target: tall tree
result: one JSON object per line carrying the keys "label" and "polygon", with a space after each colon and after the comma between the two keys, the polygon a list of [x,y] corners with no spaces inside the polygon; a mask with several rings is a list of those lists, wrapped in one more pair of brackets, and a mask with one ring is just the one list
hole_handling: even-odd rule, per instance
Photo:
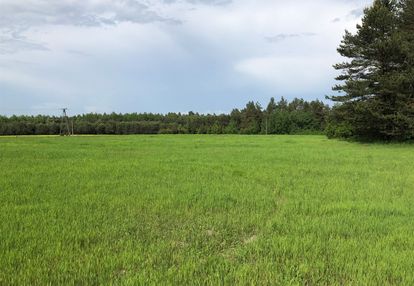
{"label": "tall tree", "polygon": [[277,105],[275,101],[274,97],[272,97],[269,102],[266,109],[264,110],[263,114],[262,129],[262,133],[267,134],[265,135],[273,133],[274,127],[273,121],[271,120],[272,116],[277,110]]}
{"label": "tall tree", "polygon": [[241,111],[241,133],[246,134],[259,134],[261,131],[262,115],[262,109],[259,103],[255,103],[252,101],[247,103],[245,108]]}
{"label": "tall tree", "polygon": [[405,136],[407,137],[414,138],[414,0],[401,0],[400,33],[402,41],[402,52],[404,59],[400,80],[400,88],[398,93],[401,103],[401,109],[399,113],[399,120],[405,124]]}
{"label": "tall tree", "polygon": [[399,32],[400,22],[398,3],[393,0],[375,0],[372,6],[365,10],[361,25],[357,25],[357,31],[355,35],[347,31],[338,50],[341,55],[351,60],[337,64],[333,67],[343,73],[335,79],[344,82],[335,86],[332,90],[339,91],[341,95],[329,97],[340,105],[334,110],[340,114],[341,124],[349,125],[355,135],[363,137],[390,139],[396,138],[401,139],[407,139],[407,122],[402,113],[403,107],[406,103],[406,98],[401,96],[402,78],[401,74],[406,58],[402,49],[403,39]]}
{"label": "tall tree", "polygon": [[278,109],[281,111],[286,111],[288,107],[288,103],[286,99],[282,96],[280,101],[277,104]]}
{"label": "tall tree", "polygon": [[277,105],[274,98],[272,97],[269,102],[266,109],[266,113],[270,115],[271,114],[276,111],[277,107]]}

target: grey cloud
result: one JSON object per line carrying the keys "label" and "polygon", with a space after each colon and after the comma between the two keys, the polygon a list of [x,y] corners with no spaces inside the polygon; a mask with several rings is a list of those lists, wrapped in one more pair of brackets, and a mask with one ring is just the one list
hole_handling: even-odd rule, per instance
{"label": "grey cloud", "polygon": [[159,22],[165,22],[179,24],[178,20],[161,16],[155,12],[151,10],[149,6],[135,0],[103,0],[99,1],[87,0],[81,0],[71,1],[67,0],[51,1],[42,0],[24,1],[7,0],[3,0],[0,4],[0,53],[11,53],[23,50],[44,50],[48,48],[39,43],[33,43],[22,34],[29,29],[45,25],[60,25],[89,26],[114,25],[124,22],[142,23]]}
{"label": "grey cloud", "polygon": [[165,18],[152,11],[149,6],[135,0],[125,0],[101,1],[81,0],[73,1],[63,0],[50,3],[50,1],[35,1],[17,4],[13,1],[7,0],[0,5],[0,27],[7,27],[13,25],[30,27],[33,26],[49,24],[56,25],[67,25],[96,26],[104,24],[114,24],[127,21],[137,23],[145,23],[157,21],[171,21],[172,19]]}
{"label": "grey cloud", "polygon": [[45,51],[49,49],[45,45],[41,43],[37,43],[30,40],[26,37],[22,35],[25,29],[19,28],[4,28],[0,30],[0,54],[7,54],[27,50],[38,50]]}
{"label": "grey cloud", "polygon": [[365,7],[359,7],[361,8],[354,9],[349,12],[346,16],[341,18],[341,17],[334,18],[331,22],[334,23],[336,23],[346,19],[348,20],[352,20],[361,18],[363,16]]}
{"label": "grey cloud", "polygon": [[270,43],[275,43],[283,41],[288,39],[293,38],[307,37],[316,36],[316,34],[314,33],[304,33],[286,34],[282,33],[274,36],[269,37],[265,37],[265,40]]}
{"label": "grey cloud", "polygon": [[[181,0],[182,2],[186,2],[191,4],[195,4],[212,5],[225,5],[230,4],[234,1],[232,0]],[[167,3],[169,4],[173,3],[180,2],[180,0],[163,0],[163,3]]]}
{"label": "grey cloud", "polygon": [[232,0],[187,0],[187,2],[195,4],[215,5],[226,5],[232,3]]}
{"label": "grey cloud", "polygon": [[355,18],[360,18],[364,13],[364,8],[357,8],[359,9],[355,9],[349,12],[348,17]]}
{"label": "grey cloud", "polygon": [[39,43],[34,43],[23,37],[19,36],[19,38],[9,38],[2,36],[0,36],[0,54],[7,54],[25,50],[38,50],[47,51],[48,49],[46,46]]}

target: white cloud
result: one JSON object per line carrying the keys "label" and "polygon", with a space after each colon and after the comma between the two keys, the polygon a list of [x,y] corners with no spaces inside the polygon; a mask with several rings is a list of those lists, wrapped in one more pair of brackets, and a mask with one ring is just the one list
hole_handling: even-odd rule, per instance
{"label": "white cloud", "polygon": [[334,72],[330,66],[339,60],[336,50],[345,29],[353,30],[359,18],[349,16],[352,11],[358,11],[372,0],[294,0],[290,1],[272,0],[99,0],[1,0],[0,5],[0,91],[8,94],[6,103],[10,106],[25,105],[12,99],[15,93],[34,101],[40,106],[47,103],[71,105],[76,112],[113,110],[126,111],[225,110],[244,103],[246,99],[265,100],[281,91],[297,96],[305,96],[319,94],[322,98],[330,89]]}
{"label": "white cloud", "polygon": [[321,83],[324,84],[326,80],[332,77],[332,72],[329,68],[333,62],[326,58],[313,58],[309,59],[305,57],[281,57],[259,57],[243,60],[235,65],[235,70],[259,80],[265,84],[286,92],[294,88],[296,90],[305,94],[309,91],[321,88]]}

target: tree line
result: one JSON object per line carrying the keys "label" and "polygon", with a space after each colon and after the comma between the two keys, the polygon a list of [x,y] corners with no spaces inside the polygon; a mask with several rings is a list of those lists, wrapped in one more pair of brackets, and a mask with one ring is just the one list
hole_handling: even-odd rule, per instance
{"label": "tree line", "polygon": [[372,6],[366,9],[361,24],[357,26],[355,35],[347,31],[337,52],[349,60],[333,66],[342,73],[336,79],[342,82],[335,86],[334,90],[339,92],[339,95],[330,97],[336,104],[332,111],[327,131],[328,137],[355,137],[360,139],[389,140],[397,140],[402,141],[414,139],[414,0],[375,0]]}
{"label": "tree line", "polygon": [[[243,109],[233,109],[230,114],[202,114],[191,112],[185,114],[181,113],[155,114],[151,113],[105,114],[90,113],[69,117],[70,129],[76,134],[322,134],[326,127],[330,110],[329,106],[318,100],[308,101],[296,98],[289,102],[282,97],[278,102],[273,97],[264,109],[259,103],[248,102]],[[59,116],[39,115],[35,116],[0,116],[0,135],[58,135],[66,127]]]}

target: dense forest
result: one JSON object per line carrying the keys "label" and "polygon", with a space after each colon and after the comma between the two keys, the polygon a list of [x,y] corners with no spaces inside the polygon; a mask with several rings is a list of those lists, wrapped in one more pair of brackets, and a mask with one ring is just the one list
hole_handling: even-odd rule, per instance
{"label": "dense forest", "polygon": [[[250,102],[241,110],[235,109],[229,114],[202,114],[191,112],[186,114],[178,113],[158,114],[146,113],[116,114],[86,114],[69,117],[69,129],[75,134],[322,134],[326,126],[330,108],[322,102],[317,100],[308,102],[302,99],[295,99],[289,102],[282,97],[277,103],[273,97],[264,109],[259,103]],[[39,116],[14,116],[8,117],[0,116],[0,135],[55,135],[67,132],[67,124],[57,116],[37,115]]]}

